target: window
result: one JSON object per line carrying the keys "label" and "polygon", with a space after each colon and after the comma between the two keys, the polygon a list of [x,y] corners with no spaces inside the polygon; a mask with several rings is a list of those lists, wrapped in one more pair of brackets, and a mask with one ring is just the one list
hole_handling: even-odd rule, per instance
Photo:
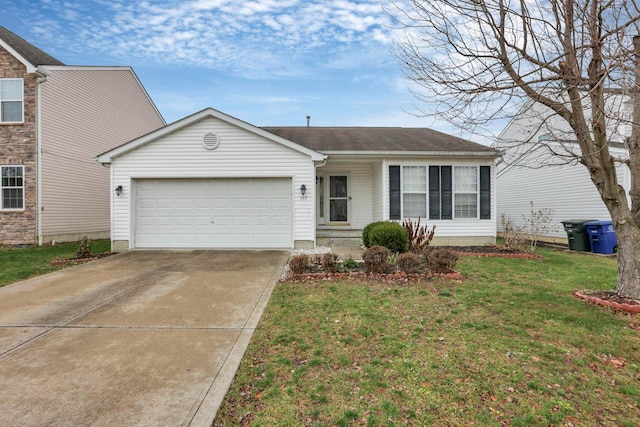
{"label": "window", "polygon": [[426,217],[426,166],[404,166],[402,169],[402,210],[405,218],[422,218]]}
{"label": "window", "polygon": [[24,209],[24,166],[0,166],[1,174],[1,204],[0,208],[4,210],[15,210]]}
{"label": "window", "polygon": [[454,167],[454,212],[456,218],[477,218],[478,208],[478,167]]}
{"label": "window", "polygon": [[465,219],[491,219],[491,196],[490,189],[491,171],[490,166],[430,166],[410,165],[402,166],[394,165],[389,167],[389,219],[394,220],[399,220],[403,218],[426,218],[438,220]]}
{"label": "window", "polygon": [[23,122],[23,79],[0,79],[0,123],[6,123]]}

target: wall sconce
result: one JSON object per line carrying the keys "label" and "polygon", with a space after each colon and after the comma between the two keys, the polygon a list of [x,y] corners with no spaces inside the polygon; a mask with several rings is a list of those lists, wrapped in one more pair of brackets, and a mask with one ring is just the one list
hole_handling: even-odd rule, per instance
{"label": "wall sconce", "polygon": [[115,188],[115,192],[118,197],[122,194],[123,188],[121,185],[119,185]]}
{"label": "wall sconce", "polygon": [[301,195],[304,196],[305,196],[306,192],[307,189],[305,184],[302,184],[300,188]]}

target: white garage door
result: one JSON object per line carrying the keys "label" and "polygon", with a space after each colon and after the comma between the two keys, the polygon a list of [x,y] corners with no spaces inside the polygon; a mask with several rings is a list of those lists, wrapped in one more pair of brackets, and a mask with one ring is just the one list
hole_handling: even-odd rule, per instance
{"label": "white garage door", "polygon": [[136,181],[135,246],[139,248],[290,248],[292,244],[292,195],[291,178],[245,178],[239,179],[145,179]]}

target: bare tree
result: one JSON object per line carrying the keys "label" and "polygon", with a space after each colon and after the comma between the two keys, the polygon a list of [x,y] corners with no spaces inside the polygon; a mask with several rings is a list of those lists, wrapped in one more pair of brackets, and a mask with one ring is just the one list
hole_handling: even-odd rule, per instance
{"label": "bare tree", "polygon": [[[459,127],[479,129],[497,119],[510,118],[528,108],[542,117],[541,125],[547,126],[552,118],[563,123],[551,142],[528,140],[527,150],[543,147],[559,162],[579,162],[586,168],[611,216],[618,239],[618,282],[615,290],[621,296],[640,299],[640,72],[639,2],[633,0],[392,0],[391,12],[403,30],[403,36],[396,44],[396,54],[403,62],[407,76],[415,85],[414,96],[436,110],[427,113],[436,115]],[[624,158],[614,159],[609,150],[616,124],[624,122],[631,128],[631,136],[623,140],[628,152]],[[627,163],[631,172],[630,203],[616,176],[616,161]],[[627,116],[617,114],[612,95],[633,100],[633,113]]]}

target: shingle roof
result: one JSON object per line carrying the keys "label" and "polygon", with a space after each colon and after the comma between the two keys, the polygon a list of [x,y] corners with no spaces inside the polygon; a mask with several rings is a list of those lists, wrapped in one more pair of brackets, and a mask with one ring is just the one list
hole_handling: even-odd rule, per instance
{"label": "shingle roof", "polygon": [[460,138],[427,128],[373,127],[262,127],[262,129],[319,152],[330,151],[352,151],[431,152],[472,153],[492,155],[498,154],[495,149]]}
{"label": "shingle roof", "polygon": [[31,64],[35,66],[42,65],[65,65],[65,64],[38,48],[12,32],[0,25],[0,38]]}

